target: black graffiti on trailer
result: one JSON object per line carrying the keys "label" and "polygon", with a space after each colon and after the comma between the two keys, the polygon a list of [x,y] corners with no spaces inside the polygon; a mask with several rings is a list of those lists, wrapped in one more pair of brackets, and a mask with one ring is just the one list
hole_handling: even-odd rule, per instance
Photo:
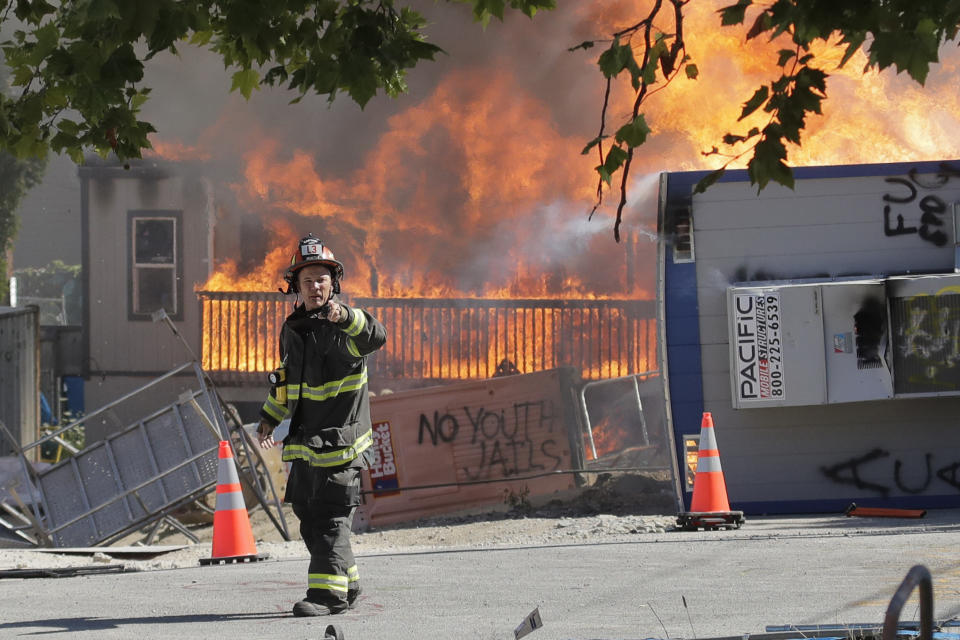
{"label": "black graffiti on trailer", "polygon": [[917,227],[908,227],[904,226],[904,218],[902,214],[897,214],[897,225],[894,229],[890,227],[890,217],[891,209],[889,205],[885,205],[883,210],[884,216],[884,234],[889,237],[892,236],[914,234],[918,231]]}
{"label": "black graffiti on trailer", "polygon": [[[840,484],[851,484],[860,489],[877,491],[885,497],[889,494],[890,488],[860,479],[859,470],[860,465],[877,459],[886,457],[890,455],[888,451],[877,448],[865,454],[828,467],[820,467],[821,471],[829,478]],[[841,475],[845,471],[849,471],[849,475]]]}
{"label": "black graffiti on trailer", "polygon": [[917,168],[911,168],[908,172],[910,179],[915,183],[923,188],[930,189],[936,189],[945,186],[951,177],[960,177],[960,168],[954,166],[945,162],[939,164],[939,169],[934,175],[934,183],[924,184]]}
{"label": "black graffiti on trailer", "polygon": [[912,202],[916,197],[918,192],[916,186],[907,179],[899,177],[888,177],[884,181],[891,184],[899,184],[905,186],[909,191],[911,195],[902,198],[896,197],[890,194],[884,194],[882,199],[886,202],[890,202],[904,204]]}
{"label": "black graffiti on trailer", "polygon": [[[890,456],[889,452],[880,448],[875,448],[867,453],[830,466],[820,466],[822,473],[839,484],[850,484],[860,489],[874,491],[887,498],[893,487],[864,480],[860,475],[861,466]],[[953,462],[933,471],[933,454],[925,453],[926,478],[917,486],[907,486],[902,479],[902,474],[905,464],[900,458],[893,461],[893,483],[901,492],[909,494],[920,494],[930,489],[934,475],[960,492],[960,479],[956,476],[960,468],[960,461]]]}
{"label": "black graffiti on trailer", "polygon": [[[893,211],[890,204],[883,205],[884,232],[887,237],[917,234],[924,240],[938,246],[944,246],[948,241],[948,235],[938,227],[942,227],[946,224],[942,214],[946,214],[947,205],[939,195],[929,194],[922,197],[918,204],[920,211],[920,226],[906,226],[904,214],[896,213],[896,226],[891,225],[891,215]],[[926,190],[936,190],[945,186],[951,178],[960,177],[960,168],[942,162],[932,181],[928,182],[922,179],[917,169],[913,168],[908,171],[908,178],[898,177],[888,177],[884,179],[888,184],[899,185],[906,188],[906,193],[902,195],[887,193],[882,196],[884,203],[909,204],[915,202],[919,194],[918,188]]]}
{"label": "black graffiti on trailer", "polygon": [[895,461],[894,472],[894,480],[897,487],[905,493],[916,494],[922,493],[930,486],[932,479],[932,473],[931,466],[932,454],[925,454],[926,470],[926,477],[922,486],[915,488],[908,487],[902,483],[900,475],[901,473],[902,463],[899,459]]}
{"label": "black graffiti on trailer", "polygon": [[960,468],[960,460],[937,470],[936,474],[941,480],[959,490],[960,490],[960,481],[957,477],[957,473]]}
{"label": "black graffiti on trailer", "polygon": [[944,226],[944,220],[939,216],[945,213],[947,207],[945,202],[937,196],[932,195],[928,195],[921,199],[919,206],[922,212],[921,219],[921,226],[918,232],[920,237],[938,246],[944,246],[948,240],[948,236],[941,230],[930,231],[930,226]]}
{"label": "black graffiti on trailer", "polygon": [[[434,447],[441,443],[454,443],[460,436],[466,445],[479,446],[481,460],[472,468],[463,465],[462,470],[470,481],[499,475],[506,477],[510,476],[558,469],[562,462],[558,443],[552,438],[541,439],[536,443],[530,436],[531,429],[537,429],[541,433],[553,433],[555,416],[552,403],[541,401],[515,403],[510,413],[512,420],[507,419],[508,411],[504,409],[490,411],[483,407],[474,409],[463,407],[464,420],[451,413],[434,412],[432,421],[426,414],[420,414],[418,444],[422,445],[428,440]],[[461,433],[461,423],[465,429]]]}

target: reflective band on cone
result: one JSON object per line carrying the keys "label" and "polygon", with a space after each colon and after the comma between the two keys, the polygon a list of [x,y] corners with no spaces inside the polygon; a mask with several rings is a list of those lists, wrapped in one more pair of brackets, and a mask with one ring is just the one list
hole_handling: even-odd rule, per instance
{"label": "reflective band on cone", "polygon": [[218,482],[216,490],[216,506],[214,515],[212,551],[210,560],[200,560],[201,564],[222,564],[228,562],[244,562],[265,559],[265,555],[258,555],[236,468],[234,462],[231,447],[229,441],[221,441],[219,445],[218,460]]}

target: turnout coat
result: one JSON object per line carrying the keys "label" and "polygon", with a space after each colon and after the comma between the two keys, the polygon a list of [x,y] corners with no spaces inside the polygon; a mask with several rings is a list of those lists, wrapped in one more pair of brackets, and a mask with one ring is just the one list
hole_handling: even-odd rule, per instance
{"label": "turnout coat", "polygon": [[[386,342],[386,332],[382,324],[367,312],[339,302],[344,317],[335,324],[300,305],[287,317],[281,330],[279,342],[280,354],[285,380],[272,388],[260,412],[261,417],[274,427],[287,417],[291,419],[290,430],[284,441],[283,460],[318,470],[334,471],[338,468],[363,466],[372,442],[372,428],[369,407],[366,358]],[[285,501],[295,503],[305,501],[309,488],[296,486],[299,474],[291,474]]]}

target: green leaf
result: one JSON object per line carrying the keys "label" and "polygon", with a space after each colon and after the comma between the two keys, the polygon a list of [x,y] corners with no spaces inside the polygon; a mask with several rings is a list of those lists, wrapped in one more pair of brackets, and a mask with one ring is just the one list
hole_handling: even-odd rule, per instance
{"label": "green leaf", "polygon": [[[635,73],[633,67],[637,67],[633,55],[631,48],[628,64],[632,61],[634,66],[630,67],[635,91],[639,86],[638,78],[642,75],[643,83],[650,85],[656,83],[656,72],[661,63],[661,59],[668,54],[666,43],[662,38],[658,37],[656,43],[649,49],[648,56],[648,61],[642,71],[642,74]],[[665,78],[669,72],[665,68],[664,74]]]}
{"label": "green leaf", "polygon": [[752,0],[738,0],[737,4],[722,8],[718,11],[721,15],[721,26],[728,26],[742,24],[745,18],[745,14],[748,7],[752,4]]}
{"label": "green leaf", "polygon": [[230,91],[239,90],[245,99],[249,99],[254,89],[259,89],[259,74],[253,69],[248,68],[235,72],[232,76],[232,83]]}
{"label": "green leaf", "polygon": [[600,177],[607,185],[611,185],[612,176],[605,168],[603,165],[600,165],[595,168]]}
{"label": "green leaf", "polygon": [[620,63],[618,54],[619,42],[615,39],[611,46],[600,55],[598,59],[598,65],[601,71],[606,78],[611,78],[618,74],[623,68]]}
{"label": "green leaf", "polygon": [[645,121],[644,114],[638,114],[632,121],[622,126],[616,133],[615,139],[619,143],[625,143],[631,148],[639,147],[644,143],[651,130]]}
{"label": "green leaf", "polygon": [[757,89],[753,96],[745,103],[738,121],[740,121],[747,117],[755,111],[766,102],[769,96],[769,92],[768,87],[762,86],[761,88]]}
{"label": "green leaf", "polygon": [[56,110],[66,107],[68,104],[68,97],[65,89],[61,86],[56,85],[48,87],[43,95],[43,101],[45,109]]}
{"label": "green leaf", "polygon": [[718,181],[725,173],[725,169],[721,168],[708,174],[699,181],[696,184],[693,191],[694,194],[704,193],[707,189]]}
{"label": "green leaf", "polygon": [[609,137],[605,135],[600,135],[591,140],[583,149],[581,152],[582,156],[588,154],[593,147],[597,145],[605,139]]}
{"label": "green leaf", "polygon": [[699,71],[697,65],[693,63],[685,65],[685,71],[687,79],[698,79]]}
{"label": "green leaf", "polygon": [[750,40],[771,29],[772,21],[769,13],[765,11],[758,15],[752,26],[748,31],[745,39]]}
{"label": "green leaf", "polygon": [[133,111],[139,111],[148,98],[148,94],[144,92],[140,92],[131,97],[130,102],[130,106]]}
{"label": "green leaf", "polygon": [[618,39],[614,39],[610,47],[602,53],[598,60],[598,65],[606,78],[611,78],[616,76],[624,69],[630,67],[632,74],[635,70],[639,75],[639,68],[634,58],[632,49],[629,45],[621,45]]}
{"label": "green leaf", "polygon": [[792,170],[785,163],[787,155],[785,146],[781,140],[777,129],[772,126],[768,126],[763,137],[757,144],[754,150],[754,155],[748,163],[748,172],[752,184],[758,185],[758,190],[765,188],[769,182],[773,181],[792,189],[795,185]]}
{"label": "green leaf", "polygon": [[779,51],[779,56],[777,64],[778,66],[783,67],[788,61],[796,56],[796,51],[789,49],[783,49]]}
{"label": "green leaf", "polygon": [[79,136],[80,128],[79,124],[69,119],[62,119],[57,124],[60,131],[67,135],[74,137]]}
{"label": "green leaf", "polygon": [[204,47],[210,42],[214,34],[213,29],[206,29],[208,30],[197,31],[193,33],[188,42],[193,45]]}
{"label": "green leaf", "polygon": [[377,78],[371,64],[367,62],[359,63],[353,70],[347,69],[344,75],[350,78],[346,89],[352,99],[362,108],[374,97],[378,88]]}
{"label": "green leaf", "polygon": [[608,152],[604,163],[596,168],[602,179],[609,185],[611,181],[612,174],[619,170],[628,157],[628,153],[619,146],[612,146]]}
{"label": "green leaf", "polygon": [[491,17],[497,17],[501,22],[503,19],[503,13],[505,6],[504,0],[474,0],[474,19],[482,24],[485,29],[488,25]]}
{"label": "green leaf", "polygon": [[60,32],[55,22],[49,22],[35,31],[36,45],[30,53],[27,62],[33,66],[39,66],[42,61],[57,47]]}
{"label": "green leaf", "polygon": [[854,34],[846,34],[841,43],[847,42],[847,47],[841,60],[838,66],[842,68],[862,46],[866,38],[866,33],[864,32]]}

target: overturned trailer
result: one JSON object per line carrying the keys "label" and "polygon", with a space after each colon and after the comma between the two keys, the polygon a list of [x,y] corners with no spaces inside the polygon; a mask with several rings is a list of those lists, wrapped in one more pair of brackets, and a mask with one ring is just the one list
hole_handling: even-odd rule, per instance
{"label": "overturned trailer", "polygon": [[960,445],[953,436],[960,402],[960,161],[796,168],[794,190],[773,184],[758,193],[745,171],[731,171],[700,195],[692,192],[705,172],[663,173],[659,197],[659,305],[662,373],[666,381],[668,415],[681,464],[695,449],[703,411],[712,412],[731,505],[748,513],[841,511],[853,501],[860,505],[927,508],[960,506]]}

